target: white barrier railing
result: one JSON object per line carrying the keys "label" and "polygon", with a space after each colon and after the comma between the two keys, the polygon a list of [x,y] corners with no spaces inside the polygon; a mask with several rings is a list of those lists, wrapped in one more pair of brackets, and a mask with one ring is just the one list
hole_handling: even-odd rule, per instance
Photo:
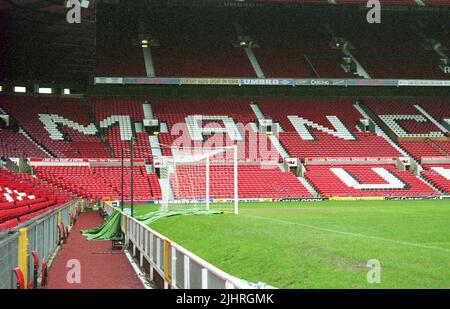
{"label": "white barrier railing", "polygon": [[[150,280],[153,280],[153,270],[164,280],[164,288],[189,289],[251,289],[252,287],[244,281],[232,276],[207,262],[196,255],[140,222],[126,214],[122,213],[121,222],[122,231],[125,236],[126,243],[131,244],[133,248],[133,255],[134,257],[137,249],[140,253],[140,264],[143,265],[144,258],[150,265]],[[108,214],[113,212],[113,207],[105,202],[105,210]]]}

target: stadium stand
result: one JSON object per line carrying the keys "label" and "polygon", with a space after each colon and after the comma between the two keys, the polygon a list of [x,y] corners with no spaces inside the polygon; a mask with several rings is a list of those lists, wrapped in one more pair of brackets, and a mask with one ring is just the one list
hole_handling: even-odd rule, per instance
{"label": "stadium stand", "polygon": [[15,174],[5,169],[0,168],[0,230],[6,228],[12,228],[21,222],[24,222],[44,212],[57,207],[71,198],[69,193],[46,183],[27,174]]}
{"label": "stadium stand", "polygon": [[382,23],[374,27],[367,23],[361,23],[356,27],[349,24],[343,25],[339,25],[339,33],[350,41],[354,47],[351,51],[352,53],[369,74],[371,78],[392,79],[392,78],[421,79],[447,79],[448,75],[443,72],[439,67],[440,60],[438,54],[432,49],[425,49],[423,42],[423,38],[415,31],[410,28],[404,27],[399,27],[393,23]]}
{"label": "stadium stand", "polygon": [[[262,99],[257,102],[265,116],[281,124],[283,131],[279,133],[281,141],[291,156],[303,159],[307,157],[398,157],[400,153],[382,137],[369,132],[359,132],[355,127],[358,120],[364,117],[355,109],[351,100],[325,99],[294,100],[278,99],[271,100]],[[314,123],[315,128],[310,124],[305,127],[299,119],[292,116],[297,116]],[[336,116],[335,123],[340,131],[335,130],[330,124],[329,116]],[[292,123],[288,117],[292,118]],[[323,127],[318,129],[318,125]],[[296,130],[294,124],[298,127]],[[302,132],[303,136],[298,132]]]}
{"label": "stadium stand", "polygon": [[[162,45],[154,49],[153,54],[154,55],[155,69],[157,76],[166,77],[176,76],[197,77],[211,77],[215,76],[232,77],[256,77],[250,63],[246,57],[244,51],[238,48],[233,47],[229,41],[215,43],[205,42],[202,44],[198,42],[189,44],[181,42],[164,42],[168,47]],[[179,49],[172,48],[177,45]]]}
{"label": "stadium stand", "polygon": [[0,106],[4,108],[11,116],[15,118],[30,135],[43,147],[56,157],[75,158],[102,158],[109,157],[109,153],[106,147],[99,137],[95,125],[90,122],[86,107],[83,101],[79,99],[73,99],[54,97],[32,96],[18,96],[0,95]]}
{"label": "stadium stand", "polygon": [[[188,15],[177,19],[159,20],[157,24],[153,24],[149,27],[155,30],[155,35],[159,41],[159,46],[151,47],[156,76],[168,77],[173,76],[200,77],[214,77],[218,76],[227,77],[257,77],[253,69],[250,62],[245,53],[243,48],[233,46],[232,41],[237,39],[237,35],[235,34],[231,23],[222,23],[218,20],[214,19],[205,20],[196,16]],[[223,27],[224,24],[228,24],[228,27]]]}
{"label": "stadium stand", "polygon": [[[335,2],[337,3],[333,3],[327,0],[255,0],[255,2],[280,3],[300,3],[323,4],[345,4],[362,5],[366,5],[368,1],[362,0],[339,0]],[[418,3],[413,0],[380,0],[381,5],[418,5],[416,4]],[[444,0],[430,0],[433,1],[446,1]]]}
{"label": "stadium stand", "polygon": [[[240,165],[238,169],[239,176],[238,189],[239,198],[292,198],[311,197],[311,195],[307,190],[292,173],[286,172],[282,172],[278,166],[274,165]],[[193,169],[188,166],[180,165],[171,180],[175,196],[179,198],[205,197],[205,187],[206,172],[204,167]],[[210,170],[210,197],[219,199],[222,198],[229,198],[233,196],[233,178],[232,165],[211,165]]]}
{"label": "stadium stand", "polygon": [[[387,129],[396,137],[397,143],[417,160],[425,156],[448,156],[450,153],[450,141],[448,137],[448,132],[443,131],[443,128],[438,127],[438,124],[442,124],[444,118],[449,117],[447,108],[445,102],[421,100],[417,102],[406,100],[368,100],[363,103],[369,107],[384,124],[387,125]],[[421,109],[427,114],[433,117],[429,119],[421,111]]]}
{"label": "stadium stand", "polygon": [[437,121],[442,124],[445,120],[450,118],[450,112],[448,108],[448,101],[442,100],[420,100],[419,98],[418,103],[419,107],[420,106],[428,113]]}
{"label": "stadium stand", "polygon": [[[384,267],[382,288],[448,287],[448,200],[450,196],[450,29],[449,24],[450,0],[381,0],[382,24],[370,22],[370,3],[366,0],[263,0],[81,1],[81,20],[71,24],[66,1],[0,0],[1,39],[0,60],[0,288],[162,288],[166,289],[251,288],[366,288],[379,281],[378,257]],[[82,281],[75,265],[72,279],[67,276],[68,260],[83,265]],[[132,206],[119,212],[116,206],[121,199]],[[182,298],[185,303],[202,301]],[[371,278],[364,273],[369,266]]]}
{"label": "stadium stand", "polygon": [[422,172],[422,176],[432,183],[434,185],[441,190],[446,193],[450,193],[450,164],[423,164],[424,169]]}
{"label": "stadium stand", "polygon": [[123,31],[117,31],[114,27],[114,23],[101,23],[99,26],[99,31],[105,32],[105,36],[97,36],[96,40],[95,61],[95,72],[96,76],[120,76],[145,77],[146,73],[143,52],[135,34],[136,29],[133,27],[121,27]]}
{"label": "stadium stand", "polygon": [[[416,6],[419,4],[414,0],[382,0],[379,2],[383,5],[403,5]],[[349,4],[366,5],[367,3],[367,1],[363,0],[338,0],[339,4]]]}
{"label": "stadium stand", "polygon": [[136,138],[134,151],[135,158],[143,158],[149,161],[152,161],[152,152],[150,146],[148,135],[145,131],[137,132],[134,127],[135,122],[142,123],[145,116],[143,106],[145,102],[145,98],[126,98],[115,97],[111,98],[91,98],[90,103],[95,114],[96,120],[99,124],[112,117],[121,117],[114,120],[121,119],[116,123],[108,123],[112,126],[105,129],[104,134],[112,148],[116,157],[120,157],[122,148],[124,151],[124,156],[129,157],[131,144],[130,139],[133,134]]}
{"label": "stadium stand", "polygon": [[306,165],[307,171],[305,176],[316,189],[320,193],[324,196],[424,196],[433,196],[438,194],[435,190],[414,176],[411,172],[397,170],[394,165],[383,165],[334,165],[330,166],[324,165]]}
{"label": "stadium stand", "polygon": [[282,76],[285,77],[295,77],[302,78],[313,77],[315,75],[311,67],[307,62],[302,52],[295,48],[283,48],[279,50],[271,48],[255,48],[255,54],[267,78],[278,77]]}
{"label": "stadium stand", "polygon": [[[71,166],[47,167],[49,166],[39,166],[33,168],[38,177],[56,185],[75,194],[80,197],[95,199],[104,198],[121,198],[121,167],[99,167]],[[134,197],[138,200],[149,200],[161,198],[161,192],[156,174],[147,174],[145,167],[140,167],[136,166],[134,169],[134,180],[135,188]],[[130,167],[125,167],[124,178],[124,198],[129,199],[131,195],[130,188]]]}
{"label": "stadium stand", "polygon": [[[258,77],[249,58],[244,50],[244,46],[239,46],[239,37],[248,37],[252,43],[252,50],[266,77],[275,78],[293,77],[298,78],[318,77],[323,78],[363,78],[342,68],[344,54],[340,47],[332,46],[336,36],[326,31],[322,23],[312,16],[303,16],[302,26],[298,28],[299,18],[286,15],[283,20],[268,18],[262,24],[258,18],[218,16],[200,18],[187,12],[184,14],[176,14],[169,19],[156,22],[150,17],[146,22],[146,27],[152,31],[148,47],[156,77]],[[372,78],[390,78],[447,79],[448,75],[440,67],[442,57],[430,47],[424,48],[424,36],[412,27],[398,27],[396,22],[386,21],[379,25],[374,26],[364,21],[344,22],[337,20],[335,25],[331,22],[332,28],[340,37],[348,39],[351,53]],[[142,49],[136,32],[127,35],[125,40],[120,34],[116,39],[112,30],[105,32],[107,37],[99,40],[97,50],[97,76],[130,76],[134,77],[147,76]],[[419,6],[415,0],[383,0],[381,5]],[[349,4],[366,6],[367,1],[355,0],[342,0],[336,4]],[[326,1],[276,1],[280,3],[330,3]],[[237,19],[244,30],[240,36],[234,26]],[[417,20],[405,21],[416,27]],[[438,1],[426,1],[431,5],[439,5]],[[444,34],[442,42],[444,46],[447,39]],[[431,32],[430,39],[438,32]],[[294,27],[297,31],[285,31]],[[113,59],[124,59],[119,63]]]}
{"label": "stadium stand", "polygon": [[40,149],[22,134],[18,132],[15,132],[10,130],[0,129],[0,157],[17,157],[21,158],[26,157],[46,157],[47,155]]}
{"label": "stadium stand", "polygon": [[[238,160],[250,162],[269,161],[278,161],[279,157],[278,153],[265,134],[261,133],[254,133],[252,128],[247,125],[256,122],[256,117],[250,107],[250,101],[239,99],[235,100],[219,99],[160,99],[152,101],[155,117],[160,120],[167,123],[168,132],[159,134],[160,143],[163,145],[170,145],[194,147],[214,147],[238,145]],[[241,123],[245,128],[245,134],[238,133],[233,137],[228,134],[217,133],[211,142],[205,137],[204,141],[194,141],[191,136],[185,133],[189,132],[186,117],[195,115],[212,116],[219,116],[222,118],[216,119],[210,119],[204,118],[202,121],[203,127],[216,128],[223,128],[224,121],[228,121],[228,125],[237,129],[242,128]],[[162,147],[163,155],[171,155],[170,148]],[[196,130],[192,128],[191,132]]]}
{"label": "stadium stand", "polygon": [[257,43],[258,47],[252,48],[267,78],[285,77],[304,78],[312,77],[313,78],[321,77],[340,78],[358,77],[346,72],[340,66],[343,54],[340,50],[331,48],[329,44],[329,34],[323,32],[322,27],[318,27],[315,20],[311,17],[307,17],[308,23],[307,22],[301,27],[296,28],[296,32],[284,31],[295,26],[296,22],[294,17],[287,16],[282,20],[279,19],[275,20],[269,19],[263,24],[251,19],[242,19],[241,23],[246,30]]}
{"label": "stadium stand", "polygon": [[434,6],[450,6],[450,3],[446,0],[427,0],[427,5]]}
{"label": "stadium stand", "polygon": [[[102,48],[100,46],[97,50],[96,67],[96,76],[125,76],[142,77],[146,76],[144,60],[142,49],[138,46],[129,46],[130,42],[123,42],[111,47],[110,43]],[[117,59],[121,59],[124,61],[117,61]]]}

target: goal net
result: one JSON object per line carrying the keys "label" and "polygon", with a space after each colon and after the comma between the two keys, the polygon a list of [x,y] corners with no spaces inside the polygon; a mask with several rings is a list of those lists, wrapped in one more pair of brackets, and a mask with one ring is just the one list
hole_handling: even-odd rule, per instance
{"label": "goal net", "polygon": [[215,210],[238,213],[238,179],[237,146],[229,146],[231,147],[209,148],[195,148],[191,147],[185,148],[171,148],[172,156],[163,158],[164,165],[160,168],[160,182],[162,194],[161,210],[165,211],[170,210],[185,210],[192,209]]}

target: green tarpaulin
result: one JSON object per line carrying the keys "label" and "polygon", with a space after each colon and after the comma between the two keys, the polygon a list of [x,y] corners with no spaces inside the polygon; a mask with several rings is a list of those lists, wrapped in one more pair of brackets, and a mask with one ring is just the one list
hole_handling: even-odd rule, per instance
{"label": "green tarpaulin", "polygon": [[174,216],[195,215],[205,215],[220,214],[224,213],[221,211],[205,210],[201,210],[194,209],[190,210],[170,211],[163,211],[151,212],[140,216],[136,216],[135,218],[143,223],[143,224],[148,226],[150,224],[162,218]]}
{"label": "green tarpaulin", "polygon": [[[121,229],[120,224],[121,214],[119,211],[115,210],[100,227],[93,228],[88,230],[81,231],[81,234],[85,236],[89,240],[110,240],[118,238],[121,236]],[[174,216],[191,215],[205,215],[220,214],[224,212],[220,211],[204,210],[200,210],[192,209],[194,210],[170,211],[162,211],[152,212],[142,215],[134,217],[139,221],[148,226],[150,224],[162,218]]]}
{"label": "green tarpaulin", "polygon": [[81,231],[81,234],[85,236],[89,240],[110,240],[121,237],[121,232],[120,223],[121,215],[119,211],[114,211],[112,215],[108,217],[106,221],[99,227],[91,228],[93,229],[85,230]]}

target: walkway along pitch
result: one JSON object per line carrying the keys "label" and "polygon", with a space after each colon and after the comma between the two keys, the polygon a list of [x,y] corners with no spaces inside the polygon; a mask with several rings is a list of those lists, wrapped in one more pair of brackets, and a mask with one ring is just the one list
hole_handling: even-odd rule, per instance
{"label": "walkway along pitch", "polygon": [[119,250],[112,251],[111,246],[111,241],[88,241],[85,237],[80,234],[80,230],[84,230],[99,226],[104,222],[97,212],[89,212],[81,214],[71,232],[66,244],[65,243],[55,260],[49,272],[47,288],[50,289],[142,289],[143,287],[137,275],[123,252]]}

